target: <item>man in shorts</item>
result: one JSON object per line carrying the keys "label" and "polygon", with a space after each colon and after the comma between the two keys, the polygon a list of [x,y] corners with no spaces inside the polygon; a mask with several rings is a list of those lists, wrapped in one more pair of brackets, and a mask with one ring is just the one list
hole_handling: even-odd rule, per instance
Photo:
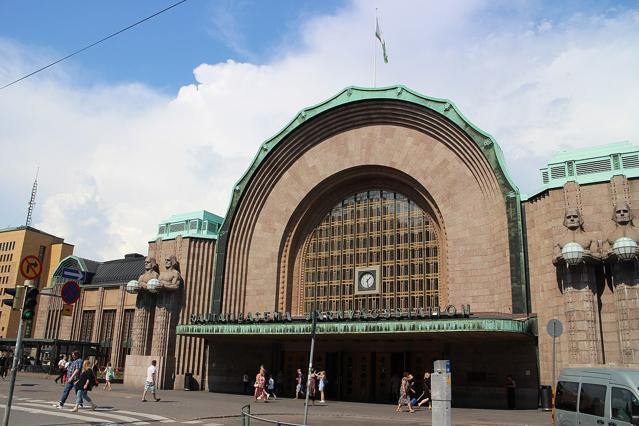
{"label": "man in shorts", "polygon": [[161,400],[156,395],[156,374],[157,376],[156,360],[153,360],[147,370],[147,375],[145,383],[144,390],[142,398],[142,402],[147,402],[146,397],[147,391],[151,392],[153,397],[156,402]]}

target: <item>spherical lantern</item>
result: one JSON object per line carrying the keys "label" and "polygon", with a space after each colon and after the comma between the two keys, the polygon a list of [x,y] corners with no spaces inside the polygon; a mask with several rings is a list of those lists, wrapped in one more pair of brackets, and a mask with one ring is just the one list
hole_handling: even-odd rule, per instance
{"label": "spherical lantern", "polygon": [[636,255],[637,247],[637,243],[633,239],[626,237],[621,237],[614,242],[612,250],[619,259],[625,261],[634,259]]}
{"label": "spherical lantern", "polygon": [[564,245],[562,249],[562,256],[565,261],[568,265],[576,265],[583,261],[584,250],[583,247],[579,244],[575,242],[571,242]]}
{"label": "spherical lantern", "polygon": [[147,283],[146,287],[148,291],[152,293],[156,293],[158,291],[157,288],[160,283],[160,281],[156,278],[151,278]]}
{"label": "spherical lantern", "polygon": [[132,280],[128,282],[126,286],[126,291],[131,294],[134,294],[138,293],[140,286],[139,287],[139,282],[136,280]]}

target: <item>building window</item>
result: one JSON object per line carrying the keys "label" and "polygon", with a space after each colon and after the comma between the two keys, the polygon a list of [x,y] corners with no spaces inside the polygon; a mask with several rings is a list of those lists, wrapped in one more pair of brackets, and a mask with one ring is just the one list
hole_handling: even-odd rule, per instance
{"label": "building window", "polygon": [[[302,259],[299,314],[305,314],[314,309],[325,311],[378,309],[413,309],[437,306],[439,302],[439,249],[435,222],[428,214],[403,194],[388,191],[372,190],[354,194],[333,207],[309,235],[305,243]],[[379,266],[382,274],[378,277],[381,293],[354,295],[355,268]]]}
{"label": "building window", "polygon": [[101,360],[103,365],[110,361],[112,352],[113,329],[115,324],[116,310],[104,310],[102,318],[100,334],[100,343],[102,351],[103,351],[102,356],[103,359]]}
{"label": "building window", "polygon": [[185,223],[183,222],[179,223],[175,223],[170,225],[169,228],[169,232],[172,233],[179,232],[183,232],[185,229]]}
{"label": "building window", "polygon": [[120,366],[124,366],[125,362],[126,355],[130,355],[132,344],[131,339],[133,324],[134,315],[135,309],[128,309],[124,311],[124,313],[121,346],[119,360]]}
{"label": "building window", "polygon": [[164,234],[166,232],[166,228],[165,225],[160,225],[158,230],[158,234]]}
{"label": "building window", "polygon": [[95,318],[95,310],[86,310],[88,311],[83,311],[82,315],[80,333],[80,341],[85,342],[92,342],[92,337]]}

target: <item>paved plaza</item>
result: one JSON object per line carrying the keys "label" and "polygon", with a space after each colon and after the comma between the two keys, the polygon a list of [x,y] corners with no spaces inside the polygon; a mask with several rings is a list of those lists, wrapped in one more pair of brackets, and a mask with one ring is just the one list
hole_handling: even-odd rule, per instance
{"label": "paved plaza", "polygon": [[[159,391],[161,401],[141,403],[139,390],[115,385],[113,391],[94,390],[91,395],[99,407],[95,412],[85,408],[76,413],[71,413],[72,397],[62,411],[51,406],[58,400],[62,387],[48,380],[20,376],[17,381],[11,416],[11,425],[38,426],[99,424],[104,425],[142,425],[171,423],[182,425],[240,425],[239,414],[242,406],[253,401],[251,397],[238,395],[180,391]],[[340,402],[328,402],[309,407],[309,424],[315,426],[329,425],[333,426],[350,425],[383,425],[394,424],[403,425],[432,424],[428,410],[420,410],[413,414],[395,413],[393,405]],[[453,409],[453,425],[550,425],[550,413],[531,410],[508,411],[502,410]],[[280,398],[268,403],[256,403],[251,405],[251,412],[269,419],[301,423],[303,412],[303,401],[286,398]],[[4,410],[9,382],[0,382],[0,401]],[[267,424],[253,420],[252,425]]]}

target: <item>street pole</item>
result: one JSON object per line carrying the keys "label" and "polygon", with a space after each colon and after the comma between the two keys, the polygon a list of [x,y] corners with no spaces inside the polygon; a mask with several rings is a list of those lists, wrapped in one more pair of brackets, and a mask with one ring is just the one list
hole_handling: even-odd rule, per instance
{"label": "street pole", "polygon": [[553,323],[553,338],[552,359],[552,377],[551,396],[553,405],[554,405],[555,385],[555,373],[556,365],[555,367],[556,357],[556,345],[555,347],[556,339],[556,325],[557,324]]}
{"label": "street pole", "polygon": [[8,395],[5,410],[3,422],[3,426],[9,426],[9,421],[10,413],[16,378],[17,373],[18,365],[22,342],[23,328],[23,320],[24,319],[20,318],[15,349],[14,350],[14,354],[11,374]]}
{"label": "street pole", "polygon": [[317,319],[316,315],[316,311],[313,309],[311,314],[312,316],[311,344],[308,370],[306,392],[305,397],[304,416],[303,425],[307,425],[308,404],[309,400],[309,395],[310,377],[312,372],[314,352],[314,348],[316,329],[316,323]]}
{"label": "street pole", "polygon": [[[21,306],[19,311],[20,315],[20,318],[13,358],[11,375],[7,400],[3,421],[3,426],[9,426],[10,413],[16,378],[19,361],[22,347],[23,331],[23,325],[24,321],[22,318],[22,314],[23,306]],[[24,280],[25,292],[30,288],[35,287],[34,280]]]}

